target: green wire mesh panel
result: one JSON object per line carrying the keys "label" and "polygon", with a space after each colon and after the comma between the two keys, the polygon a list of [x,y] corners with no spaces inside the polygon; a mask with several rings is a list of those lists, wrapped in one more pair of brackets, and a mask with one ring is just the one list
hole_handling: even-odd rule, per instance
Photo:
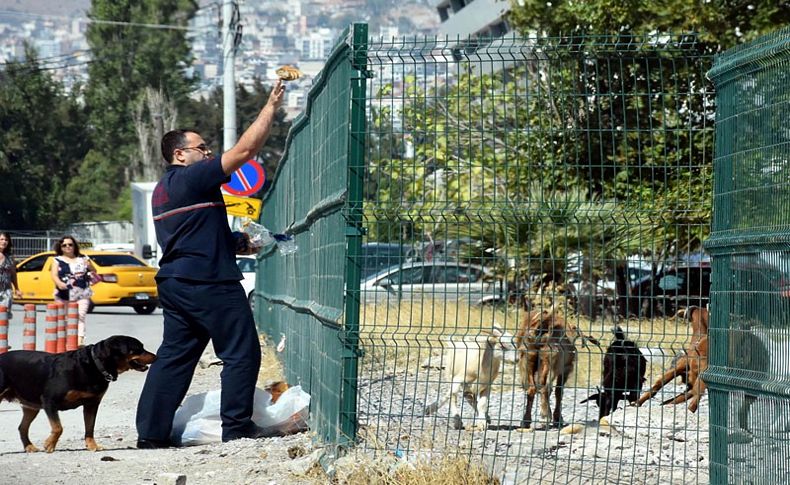
{"label": "green wire mesh panel", "polygon": [[790,135],[787,122],[790,100],[790,29],[784,29],[718,56],[709,75],[716,85],[716,126],[715,177],[713,233],[706,246],[714,257],[712,303],[710,367],[705,375],[711,398],[711,481],[715,483],[785,483],[790,469],[790,298]]}
{"label": "green wire mesh panel", "polygon": [[[686,384],[674,378],[640,407],[626,406],[626,399],[608,417],[611,426],[601,425],[596,401],[581,403],[602,384],[602,361],[616,322],[647,358],[644,391],[682,358],[692,334],[684,309],[708,304],[711,267],[700,246],[709,233],[712,188],[713,92],[704,75],[712,65],[692,34],[634,37],[466,39],[378,39],[368,45],[366,168],[364,175],[364,236],[359,262],[362,274],[359,342],[365,353],[359,362],[358,409],[360,448],[409,463],[450,455],[481,462],[505,483],[704,483],[708,481],[708,398],[705,394],[696,413],[688,410],[689,402],[660,406],[686,393]],[[528,380],[516,362],[520,354],[510,349],[521,326],[542,311],[553,312],[553,323],[530,332],[541,344],[532,355],[540,362],[565,362],[564,368],[545,367],[555,378],[549,401],[553,410],[561,396],[561,416],[542,416],[539,391],[529,424],[524,422],[527,394],[520,382]],[[470,395],[486,397],[490,421],[487,426],[480,398],[477,418]],[[449,395],[456,395],[459,419],[451,414]],[[640,365],[619,372],[633,382]],[[638,387],[617,388],[635,398],[641,393]],[[601,341],[600,349],[580,334]],[[561,319],[566,330],[555,330]]]}
{"label": "green wire mesh panel", "polygon": [[[292,234],[299,250],[286,257],[273,250],[260,254],[256,283],[256,318],[261,328],[276,342],[285,337],[284,365],[287,379],[291,385],[300,384],[311,396],[311,426],[326,442],[342,444],[356,435],[355,404],[356,351],[353,338],[358,310],[352,299],[344,298],[345,281],[358,281],[351,264],[347,275],[346,254],[354,239],[348,236],[358,232],[349,198],[354,192],[354,184],[349,182],[349,169],[356,163],[353,158],[354,138],[351,129],[362,130],[355,125],[352,97],[365,97],[359,72],[354,66],[352,56],[364,49],[366,26],[361,25],[344,34],[310,91],[307,111],[295,121],[288,138],[286,152],[280,164],[273,186],[264,198],[261,222],[269,230]],[[362,105],[358,110],[364,120]]]}

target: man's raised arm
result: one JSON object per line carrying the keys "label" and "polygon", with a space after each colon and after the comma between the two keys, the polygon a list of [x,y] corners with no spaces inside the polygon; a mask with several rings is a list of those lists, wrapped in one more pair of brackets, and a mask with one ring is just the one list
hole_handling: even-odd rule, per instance
{"label": "man's raised arm", "polygon": [[262,109],[255,120],[242,135],[236,144],[230,149],[222,154],[221,163],[223,171],[226,175],[230,175],[258,153],[268,137],[278,109],[283,99],[285,88],[282,80],[278,80],[272,89],[266,105]]}

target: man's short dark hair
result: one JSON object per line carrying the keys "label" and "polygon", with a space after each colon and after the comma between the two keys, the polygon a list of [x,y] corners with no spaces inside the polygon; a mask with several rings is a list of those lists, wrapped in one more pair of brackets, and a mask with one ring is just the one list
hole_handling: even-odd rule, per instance
{"label": "man's short dark hair", "polygon": [[183,148],[186,142],[186,133],[194,132],[193,130],[177,129],[178,130],[173,130],[167,133],[162,137],[161,144],[161,150],[163,158],[169,163],[172,163],[175,149]]}

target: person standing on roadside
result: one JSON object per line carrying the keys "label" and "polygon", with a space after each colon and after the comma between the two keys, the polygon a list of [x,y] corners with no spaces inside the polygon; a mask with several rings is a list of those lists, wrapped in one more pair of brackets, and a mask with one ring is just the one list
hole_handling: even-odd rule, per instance
{"label": "person standing on roadside", "polygon": [[149,370],[138,404],[136,423],[138,434],[137,448],[163,448],[172,446],[170,439],[174,415],[189,388],[197,364],[210,339],[217,355],[224,362],[221,377],[221,397],[222,441],[263,437],[262,430],[252,422],[253,400],[261,356],[257,328],[240,281],[243,277],[235,261],[235,254],[251,254],[246,235],[231,232],[220,187],[229,180],[229,176],[257,154],[267,138],[284,95],[284,85],[279,80],[273,87],[266,104],[235,145],[223,154],[214,156],[199,133],[189,130],[174,130],[164,135],[161,142],[162,155],[170,165],[152,193],[153,219],[158,242],[163,251],[156,280],[164,318],[163,341],[157,352],[157,359]]}
{"label": "person standing on roadside", "polygon": [[54,295],[55,301],[66,304],[70,302],[77,302],[79,318],[78,325],[78,343],[79,347],[84,346],[86,318],[90,304],[90,299],[93,294],[91,287],[92,276],[96,271],[88,257],[81,254],[77,240],[71,236],[64,236],[56,243],[54,248],[56,255],[51,271],[51,277],[56,287]]}
{"label": "person standing on roadside", "polygon": [[12,319],[12,306],[14,298],[21,298],[22,295],[17,280],[17,276],[15,264],[13,258],[13,243],[10,234],[5,232],[0,232],[0,306],[6,306],[8,314],[8,320]]}

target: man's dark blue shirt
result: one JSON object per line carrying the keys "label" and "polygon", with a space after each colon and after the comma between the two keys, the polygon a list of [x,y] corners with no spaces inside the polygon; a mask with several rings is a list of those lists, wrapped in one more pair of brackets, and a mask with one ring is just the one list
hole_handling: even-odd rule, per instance
{"label": "man's dark blue shirt", "polygon": [[160,268],[156,278],[176,277],[200,281],[239,281],[243,277],[235,261],[236,241],[228,225],[225,206],[220,186],[229,180],[222,170],[221,159],[217,157],[188,165],[169,165],[164,175],[155,188],[152,198],[152,208],[157,239],[163,253],[159,263]]}

